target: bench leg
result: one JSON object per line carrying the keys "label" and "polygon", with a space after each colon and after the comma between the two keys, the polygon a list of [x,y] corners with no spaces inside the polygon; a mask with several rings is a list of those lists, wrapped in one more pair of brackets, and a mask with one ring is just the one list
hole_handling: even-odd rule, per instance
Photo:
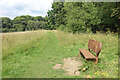
{"label": "bench leg", "polygon": [[94,64],[98,64],[98,58],[96,58],[96,61],[95,59]]}
{"label": "bench leg", "polygon": [[79,50],[79,57],[81,57],[81,52]]}

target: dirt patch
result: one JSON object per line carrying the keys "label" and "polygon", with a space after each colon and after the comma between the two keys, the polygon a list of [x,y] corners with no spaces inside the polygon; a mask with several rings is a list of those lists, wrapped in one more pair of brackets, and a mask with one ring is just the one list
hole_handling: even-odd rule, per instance
{"label": "dirt patch", "polygon": [[62,64],[57,64],[52,68],[56,69],[60,69],[60,68],[66,71],[66,74],[69,75],[74,76],[75,75],[79,75],[80,73],[79,69],[81,69],[78,67],[84,65],[82,63],[78,58],[77,60],[74,56],[74,58],[64,58],[62,62],[63,62],[63,66]]}
{"label": "dirt patch", "polygon": [[53,66],[53,69],[60,69],[62,65],[63,64],[55,64],[57,65]]}

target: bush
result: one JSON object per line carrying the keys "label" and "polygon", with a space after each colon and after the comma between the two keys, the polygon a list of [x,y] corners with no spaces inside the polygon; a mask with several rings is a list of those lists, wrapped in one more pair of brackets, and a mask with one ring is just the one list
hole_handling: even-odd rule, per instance
{"label": "bush", "polygon": [[64,25],[60,25],[58,29],[58,30],[62,30],[63,31],[65,27]]}
{"label": "bush", "polygon": [[2,28],[2,32],[7,32],[10,31],[6,28]]}

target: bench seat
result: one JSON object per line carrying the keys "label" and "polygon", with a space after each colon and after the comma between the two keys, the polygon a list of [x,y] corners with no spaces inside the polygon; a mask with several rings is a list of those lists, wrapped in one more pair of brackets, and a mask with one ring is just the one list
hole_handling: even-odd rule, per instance
{"label": "bench seat", "polygon": [[82,53],[86,60],[87,59],[96,59],[96,58],[92,53],[85,49],[79,49],[80,53]]}

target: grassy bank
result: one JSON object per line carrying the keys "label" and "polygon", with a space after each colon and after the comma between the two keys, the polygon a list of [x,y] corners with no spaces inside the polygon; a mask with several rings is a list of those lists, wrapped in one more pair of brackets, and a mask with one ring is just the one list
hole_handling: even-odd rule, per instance
{"label": "grassy bank", "polygon": [[[2,47],[3,54],[2,52],[3,58],[3,66],[2,64],[3,69],[2,73],[3,78],[49,78],[56,78],[54,77],[61,78],[68,78],[73,77],[73,78],[77,77],[81,78],[85,77],[94,78],[98,78],[102,77],[105,78],[117,78],[118,76],[118,40],[117,36],[113,36],[112,34],[102,34],[98,33],[96,34],[86,34],[80,33],[82,34],[75,34],[67,33],[60,31],[33,31],[35,32],[16,33],[3,34],[2,44],[3,49]],[[54,70],[52,67],[56,64],[62,63],[63,58],[72,57],[78,57],[79,49],[80,48],[88,48],[87,43],[88,45],[88,41],[90,38],[94,39],[104,44],[103,45],[101,52],[99,56],[99,63],[96,65],[95,65],[90,61],[86,61],[82,58],[81,57],[82,62],[84,65],[84,67],[89,67],[87,71],[83,72],[81,71],[79,76],[73,76],[65,75],[65,71],[61,69],[57,70]]]}

